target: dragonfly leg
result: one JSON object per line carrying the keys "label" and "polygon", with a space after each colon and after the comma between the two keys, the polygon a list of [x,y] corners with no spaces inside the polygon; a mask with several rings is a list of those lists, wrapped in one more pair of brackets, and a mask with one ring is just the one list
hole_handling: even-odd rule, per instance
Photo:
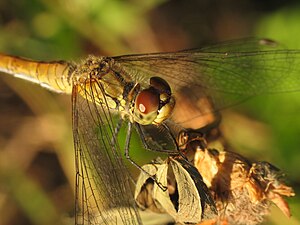
{"label": "dragonfly leg", "polygon": [[123,123],[123,119],[121,117],[117,124],[114,130],[113,136],[112,136],[111,140],[112,146],[114,146],[118,137],[118,134],[121,128]]}
{"label": "dragonfly leg", "polygon": [[131,136],[132,130],[132,123],[130,122],[128,122],[128,126],[126,138],[125,145],[125,156],[128,161],[133,165],[139,169],[141,171],[149,176],[163,191],[166,191],[167,189],[168,188],[159,182],[157,180],[155,176],[150,174],[146,171],[139,165],[133,160],[131,158],[129,154],[129,149]]}

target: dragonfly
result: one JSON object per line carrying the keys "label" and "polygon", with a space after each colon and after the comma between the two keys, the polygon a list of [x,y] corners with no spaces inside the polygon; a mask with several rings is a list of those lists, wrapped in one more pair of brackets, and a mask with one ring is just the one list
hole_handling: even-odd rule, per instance
{"label": "dragonfly", "polygon": [[[239,103],[257,95],[275,93],[300,91],[300,50],[286,50],[276,43],[267,39],[243,39],[223,43],[202,48],[175,52],[127,55],[111,57],[91,56],[79,63],[60,61],[42,62],[8,55],[0,54],[0,71],[37,84],[51,91],[71,95],[74,144],[76,161],[76,224],[141,224],[142,222],[134,201],[130,175],[122,159],[122,150],[128,160],[139,167],[138,163],[131,159],[129,152],[130,146],[130,137],[134,127],[138,131],[145,148],[159,151],[172,152],[177,147],[174,138],[174,130],[185,128],[200,128],[215,124],[219,121],[219,110]],[[124,148],[120,146],[117,139],[120,127],[124,126],[122,121],[127,121],[127,134]]]}

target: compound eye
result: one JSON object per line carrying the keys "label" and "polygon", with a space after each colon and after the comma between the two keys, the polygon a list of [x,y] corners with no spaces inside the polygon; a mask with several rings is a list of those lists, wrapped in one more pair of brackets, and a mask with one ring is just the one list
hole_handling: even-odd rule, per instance
{"label": "compound eye", "polygon": [[171,89],[168,83],[168,82],[163,79],[159,77],[151,77],[150,80],[150,85],[156,89],[161,93],[165,93],[169,95],[171,95]]}
{"label": "compound eye", "polygon": [[139,112],[144,114],[148,114],[152,112],[157,112],[159,107],[159,94],[155,92],[152,90],[146,89],[148,90],[144,90],[139,93],[136,99],[135,106],[139,111]]}

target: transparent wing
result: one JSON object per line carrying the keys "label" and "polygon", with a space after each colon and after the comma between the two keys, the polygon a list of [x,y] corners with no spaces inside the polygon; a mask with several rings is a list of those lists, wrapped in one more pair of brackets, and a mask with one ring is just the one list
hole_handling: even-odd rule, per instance
{"label": "transparent wing", "polygon": [[114,122],[109,111],[101,105],[97,105],[92,101],[86,100],[91,96],[99,96],[103,93],[93,93],[89,86],[83,87],[89,97],[83,98],[78,92],[82,87],[78,86],[74,86],[72,96],[73,102],[73,127],[76,156],[76,166],[77,170],[76,179],[76,224],[141,224],[138,212],[136,208],[130,183],[130,176],[122,160],[120,149],[117,141],[114,136]]}
{"label": "transparent wing", "polygon": [[[172,53],[159,53],[140,55],[133,55],[114,57],[117,67],[130,74],[138,81],[145,85],[149,82],[149,78],[153,76],[159,76],[166,80],[170,86],[177,99],[181,96],[190,100],[190,105],[197,106],[201,112],[201,100],[208,98],[212,105],[208,111],[210,112],[216,110],[235,104],[257,95],[283,92],[300,91],[300,50],[284,50],[274,42],[263,39],[245,39],[225,43],[200,49],[196,49]],[[206,103],[203,107],[207,108]]]}

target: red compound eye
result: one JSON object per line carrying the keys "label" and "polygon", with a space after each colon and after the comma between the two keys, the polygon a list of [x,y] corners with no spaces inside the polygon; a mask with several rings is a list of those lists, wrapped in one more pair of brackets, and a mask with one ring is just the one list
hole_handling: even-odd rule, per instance
{"label": "red compound eye", "polygon": [[157,111],[159,106],[159,94],[154,92],[154,91],[147,89],[149,90],[144,90],[139,93],[136,99],[135,106],[141,113],[146,114]]}

